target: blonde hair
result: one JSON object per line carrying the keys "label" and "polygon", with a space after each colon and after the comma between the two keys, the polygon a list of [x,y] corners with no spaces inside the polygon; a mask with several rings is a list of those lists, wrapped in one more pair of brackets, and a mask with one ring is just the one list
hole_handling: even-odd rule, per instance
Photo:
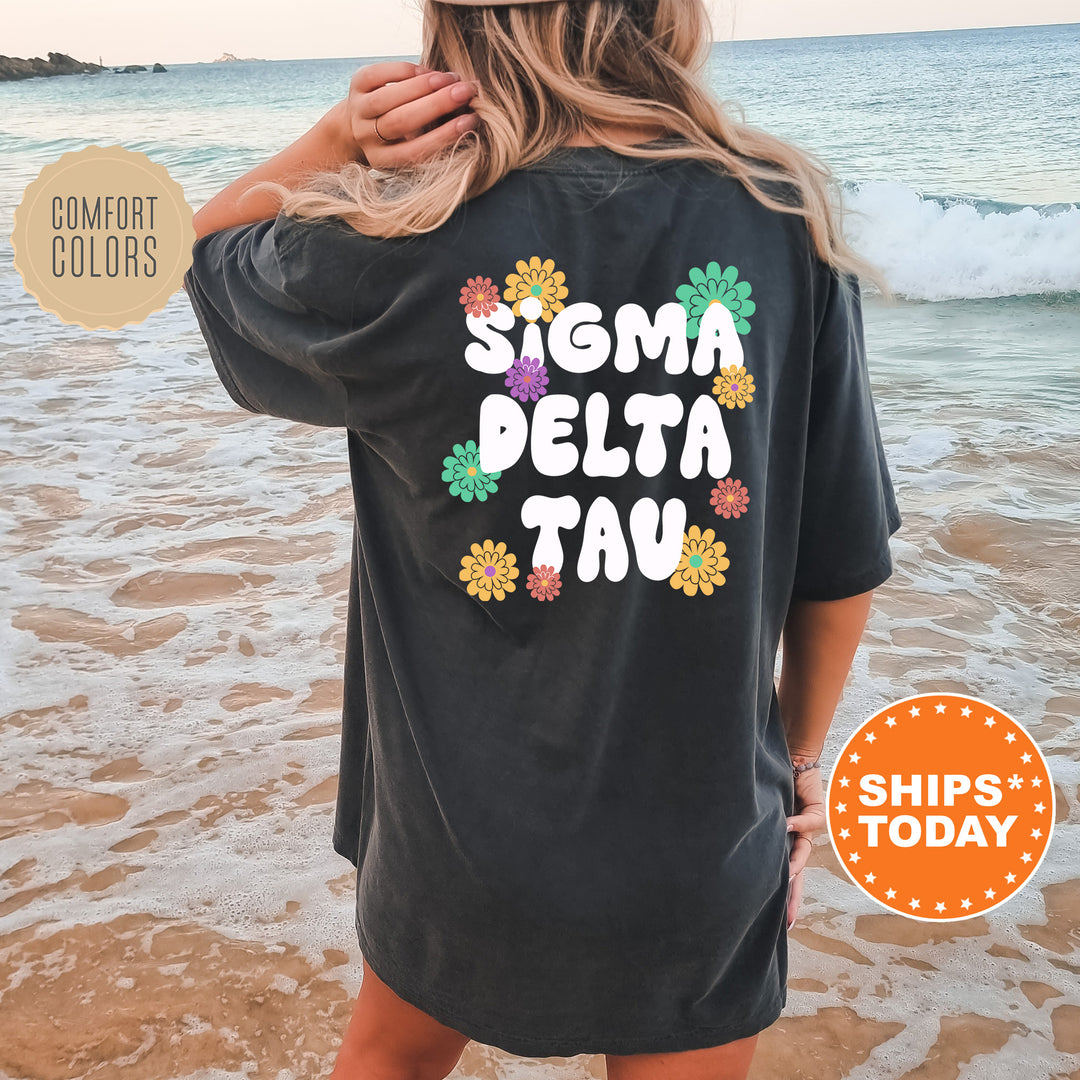
{"label": "blonde hair", "polygon": [[[445,222],[459,204],[483,193],[513,169],[536,163],[579,134],[630,158],[693,158],[739,180],[756,200],[778,212],[802,215],[818,257],[841,270],[867,277],[891,300],[892,293],[882,272],[849,246],[842,233],[843,191],[829,167],[812,152],[748,124],[741,106],[736,120],[702,78],[712,45],[712,25],[702,0],[556,0],[535,4],[457,5],[424,0],[422,61],[434,70],[453,70],[480,86],[470,105],[480,122],[432,158],[381,174],[353,161],[336,171],[309,171],[296,189],[268,180],[253,187],[278,193],[284,213],[307,220],[337,216],[365,235],[389,237],[428,232]],[[644,147],[621,141],[603,130],[612,126],[658,128],[685,143]]]}

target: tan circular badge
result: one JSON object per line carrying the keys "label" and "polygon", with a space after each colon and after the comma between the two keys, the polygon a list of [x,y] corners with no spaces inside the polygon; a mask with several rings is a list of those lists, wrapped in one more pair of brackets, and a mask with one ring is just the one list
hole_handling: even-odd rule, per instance
{"label": "tan circular badge", "polygon": [[150,313],[162,309],[180,286],[191,261],[195,234],[192,212],[181,188],[162,167],[142,153],[117,146],[92,146],[66,153],[45,167],[27,188],[16,211],[13,235],[14,261],[27,289],[45,310],[87,329],[115,329],[144,320]]}

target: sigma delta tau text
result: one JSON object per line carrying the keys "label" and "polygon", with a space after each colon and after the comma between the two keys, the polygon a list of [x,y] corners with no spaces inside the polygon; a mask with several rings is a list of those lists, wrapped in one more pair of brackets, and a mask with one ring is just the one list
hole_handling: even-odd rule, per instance
{"label": "sigma delta tau text", "polygon": [[[579,468],[586,477],[618,477],[633,469],[644,478],[658,475],[669,462],[663,429],[682,426],[682,445],[677,464],[682,477],[694,478],[704,470],[714,479],[725,477],[731,465],[731,452],[720,403],[712,393],[702,392],[686,408],[678,394],[633,394],[627,399],[622,413],[627,424],[641,429],[632,454],[626,447],[605,445],[610,408],[606,394],[591,392],[584,402],[585,452],[564,440],[582,409],[577,397],[555,391],[538,398],[530,414],[506,392],[489,393],[480,404],[478,445],[481,469],[486,473],[509,469],[528,451],[536,471],[547,476],[564,476]],[[618,372],[634,372],[644,357],[663,362],[666,374],[704,376],[722,367],[739,369],[743,361],[742,344],[729,309],[715,302],[704,310],[691,356],[686,309],[678,302],[663,303],[653,318],[637,303],[625,303],[615,311],[615,344],[600,321],[603,312],[594,302],[576,302],[552,316],[545,345],[534,316],[525,324],[520,353],[507,335],[517,320],[509,306],[499,303],[489,315],[467,314],[467,328],[477,340],[465,347],[464,360],[474,371],[503,376],[519,357],[548,360],[566,372],[588,373],[611,361]],[[688,512],[682,499],[668,498],[661,509],[653,498],[642,497],[630,508],[627,525],[639,571],[655,581],[670,577],[680,562]],[[607,579],[620,581],[628,571],[630,552],[616,506],[607,496],[598,496],[585,512],[576,571],[579,580],[590,581],[599,575],[601,551]],[[576,528],[582,521],[582,509],[576,496],[529,495],[520,506],[523,526],[539,530],[530,565],[561,568],[564,556],[559,532]]]}

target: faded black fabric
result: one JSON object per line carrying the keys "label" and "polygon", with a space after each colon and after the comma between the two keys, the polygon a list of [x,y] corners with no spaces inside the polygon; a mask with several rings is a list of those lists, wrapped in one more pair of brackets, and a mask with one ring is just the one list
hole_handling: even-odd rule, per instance
{"label": "faded black fabric", "polygon": [[[201,237],[185,282],[219,376],[235,403],[251,411],[346,430],[355,507],[335,849],[357,866],[356,926],[363,955],[399,996],[474,1039],[523,1056],[679,1051],[721,1044],[767,1028],[786,1005],[787,815],[793,813],[792,777],[772,673],[791,597],[835,599],[872,589],[890,577],[889,536],[901,525],[870,392],[857,281],[818,260],[800,218],[762,206],[739,183],[696,162],[627,159],[601,147],[572,147],[508,176],[430,233],[408,238],[365,238],[337,219],[308,224],[281,217]],[[536,258],[542,314],[479,338],[476,282],[487,277],[507,320]],[[651,322],[672,301],[685,311],[688,369],[678,371],[678,343],[615,332],[639,304]],[[492,449],[515,425],[479,424],[486,400],[499,417],[524,413],[529,437],[519,458],[503,470],[479,468],[466,443]],[[547,379],[534,401],[496,363],[534,355],[538,327]],[[523,502],[549,513],[567,495],[578,505],[578,521],[557,531],[523,520]],[[561,587],[541,600],[556,577],[533,559],[542,535]],[[703,339],[716,356],[707,374],[693,369]],[[601,326],[611,338],[607,360],[584,371],[603,351]],[[585,437],[607,414],[602,443]]]}

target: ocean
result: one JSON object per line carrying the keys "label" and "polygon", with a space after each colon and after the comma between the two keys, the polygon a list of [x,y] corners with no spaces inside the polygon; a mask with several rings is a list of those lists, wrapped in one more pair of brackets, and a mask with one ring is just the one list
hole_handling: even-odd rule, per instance
{"label": "ocean", "polygon": [[[40,169],[70,149],[118,143],[166,166],[194,208],[301,134],[342,96],[362,58],[171,65],[165,74],[71,76],[0,84],[0,385],[6,411],[0,445],[0,680],[0,1006],[21,1038],[0,1050],[0,1076],[302,1077],[328,1067],[360,979],[351,905],[355,871],[330,849],[352,513],[343,435],[240,412],[225,395],[183,292],[140,325],[90,332],[41,311],[12,266],[13,209]],[[1080,645],[1080,41],[1080,24],[715,44],[709,66],[712,85],[747,120],[818,154],[843,180],[849,239],[885,271],[900,299],[888,306],[868,286],[864,298],[867,349],[881,429],[905,524],[892,540],[895,574],[880,590],[823,758],[831,762],[852,728],[891,700],[921,693],[960,691],[991,702],[1028,727],[1055,779],[1056,834],[1034,880],[1008,904],[978,919],[940,926],[887,916],[853,886],[819,836],[791,946],[791,987],[784,1023],[810,1073],[796,1074],[783,1038],[762,1037],[759,1074],[897,1080],[932,1058],[956,1063],[949,1076],[1042,1080],[1080,1068],[1075,950],[1080,913]],[[454,1075],[540,1080],[603,1075],[593,1059],[525,1063],[474,1045]]]}

